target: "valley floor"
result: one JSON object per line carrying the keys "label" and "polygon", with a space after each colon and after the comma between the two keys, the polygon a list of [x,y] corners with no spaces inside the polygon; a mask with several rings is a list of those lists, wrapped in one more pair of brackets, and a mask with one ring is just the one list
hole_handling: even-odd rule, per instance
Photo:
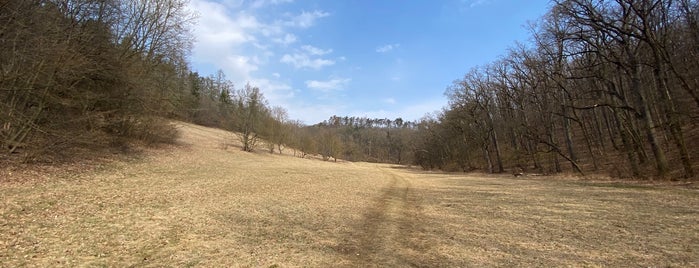
{"label": "valley floor", "polygon": [[567,179],[429,173],[398,166],[341,162],[336,163],[264,153],[246,153],[225,144],[235,141],[232,133],[179,122],[182,134],[180,145],[147,153],[142,159],[114,163],[91,172],[49,174],[44,178],[27,181],[12,179],[13,173],[2,171],[0,182],[0,267],[33,266],[134,266],[279,267],[300,266],[323,267],[381,267],[546,266],[662,266],[699,267],[699,192],[696,188],[596,182]]}

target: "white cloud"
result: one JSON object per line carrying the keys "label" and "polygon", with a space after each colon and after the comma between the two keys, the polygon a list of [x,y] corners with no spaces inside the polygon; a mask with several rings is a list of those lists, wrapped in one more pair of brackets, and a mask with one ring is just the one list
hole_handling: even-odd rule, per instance
{"label": "white cloud", "polygon": [[288,45],[293,43],[297,41],[297,37],[295,35],[288,33],[287,33],[282,37],[272,39],[273,41],[274,42],[279,43],[283,45]]}
{"label": "white cloud", "polygon": [[305,45],[301,47],[301,49],[307,52],[311,55],[319,55],[317,56],[328,54],[332,52],[333,50],[331,49],[325,50],[315,47],[309,45]]}
{"label": "white cloud", "polygon": [[261,89],[266,99],[273,105],[279,105],[286,106],[289,99],[293,98],[295,94],[291,86],[285,83],[280,82],[267,79],[252,79],[249,84],[256,86]]}
{"label": "white cloud", "polygon": [[[198,45],[221,45],[238,44],[248,42],[255,39],[254,36],[250,35],[237,21],[230,17],[224,12],[225,8],[222,4],[204,1],[192,1],[191,8],[201,15],[200,16],[193,32],[195,33]],[[207,14],[204,17],[200,14]]]}
{"label": "white cloud", "polygon": [[346,78],[334,78],[329,80],[324,81],[312,80],[308,80],[304,82],[308,88],[324,92],[327,92],[335,90],[340,90],[344,88],[352,79]]}
{"label": "white cloud", "polygon": [[286,54],[282,56],[280,62],[289,64],[293,65],[296,69],[307,68],[314,69],[318,70],[326,66],[330,66],[335,64],[335,61],[327,59],[318,58],[312,59],[307,54],[303,53],[295,53],[293,54]]}
{"label": "white cloud", "polygon": [[254,71],[258,70],[258,59],[240,55],[231,55],[226,58],[226,62],[222,63],[225,67],[229,67],[225,70],[235,70],[244,75],[237,77],[233,77],[237,79],[241,79],[249,80],[249,75]]}
{"label": "white cloud", "polygon": [[317,57],[311,57],[314,56],[320,56],[332,53],[333,49],[328,49],[324,50],[313,46],[305,45],[301,47],[301,49],[296,51],[295,53],[282,55],[280,62],[292,65],[298,69],[304,68],[308,68],[318,70],[326,66],[330,66],[335,64],[334,60]]}
{"label": "white cloud", "polygon": [[[257,70],[262,60],[256,57],[249,57],[245,50],[250,46],[254,46],[258,40],[255,34],[265,27],[252,15],[242,12],[232,16],[226,13],[227,6],[220,3],[201,0],[193,0],[188,7],[201,15],[193,31],[196,39],[196,43],[192,51],[192,58],[193,64],[205,64],[224,71],[229,78],[236,83],[251,79],[251,73]],[[263,49],[258,55],[267,55]]]}
{"label": "white cloud", "polygon": [[[322,11],[302,12],[296,15],[288,15],[290,20],[285,22],[277,21],[261,21],[257,15],[266,6],[288,3],[293,0],[259,0],[248,2],[241,0],[191,0],[189,5],[190,9],[199,14],[198,22],[193,30],[196,40],[192,53],[192,63],[196,66],[205,66],[211,72],[216,69],[222,69],[235,84],[242,84],[255,78],[254,72],[262,68],[267,64],[269,59],[275,55],[274,50],[280,46],[286,46],[298,42],[299,38],[294,33],[290,31],[289,27],[307,28],[315,24],[317,20],[330,14]],[[294,53],[287,53],[281,57],[281,62],[293,65],[296,68],[318,69],[335,64],[334,60],[319,57],[331,53],[331,49],[322,49],[311,46],[304,46]]]}
{"label": "white cloud", "polygon": [[387,98],[383,100],[384,103],[391,104],[396,104],[396,100],[393,98]]}
{"label": "white cloud", "polygon": [[307,28],[313,26],[316,20],[330,15],[331,14],[323,11],[316,10],[312,12],[308,12],[304,11],[300,14],[292,17],[290,20],[283,23],[288,26],[303,28]]}
{"label": "white cloud", "polygon": [[390,51],[394,49],[399,47],[401,45],[396,43],[397,44],[389,44],[381,46],[376,48],[376,52],[381,53],[385,53]]}

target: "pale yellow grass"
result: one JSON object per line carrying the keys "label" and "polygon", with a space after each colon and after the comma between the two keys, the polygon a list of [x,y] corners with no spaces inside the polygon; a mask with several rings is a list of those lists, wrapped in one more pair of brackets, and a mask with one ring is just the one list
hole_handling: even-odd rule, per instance
{"label": "pale yellow grass", "polygon": [[420,172],[399,167],[361,163],[336,163],[263,153],[243,153],[236,147],[226,147],[221,144],[236,142],[233,135],[223,131],[178,122],[181,128],[181,144],[172,148],[150,151],[139,159],[114,163],[92,172],[43,174],[43,178],[24,183],[10,178],[0,185],[2,204],[0,211],[0,267],[27,266],[97,266],[310,267],[341,266],[345,267],[388,266],[396,267],[533,266],[699,266],[699,193],[691,188],[593,183],[565,180],[453,175]]}

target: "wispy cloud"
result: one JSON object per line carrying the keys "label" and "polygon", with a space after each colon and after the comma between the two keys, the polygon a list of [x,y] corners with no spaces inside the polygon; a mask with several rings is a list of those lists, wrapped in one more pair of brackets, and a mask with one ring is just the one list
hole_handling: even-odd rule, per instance
{"label": "wispy cloud", "polygon": [[272,40],[273,42],[278,43],[284,45],[288,45],[296,42],[297,41],[297,37],[293,34],[287,33],[282,37],[273,38]]}
{"label": "wispy cloud", "polygon": [[298,69],[305,68],[315,69],[317,70],[322,68],[326,66],[330,66],[335,64],[335,61],[327,59],[317,58],[312,58],[308,55],[303,53],[295,53],[293,54],[286,54],[282,56],[280,62],[290,64]]}
{"label": "wispy cloud", "polygon": [[260,78],[258,79],[253,79],[249,82],[265,91],[264,92],[265,98],[269,100],[272,103],[277,104],[284,103],[295,96],[295,92],[291,86],[285,83],[268,79]]}
{"label": "wispy cloud", "polygon": [[311,80],[305,81],[306,85],[308,88],[324,92],[327,92],[335,90],[339,90],[344,89],[344,87],[352,80],[348,78],[333,78],[325,81]]}
{"label": "wispy cloud", "polygon": [[306,28],[310,27],[314,25],[316,20],[330,15],[331,14],[323,11],[316,10],[309,12],[303,11],[301,14],[294,16],[289,20],[283,23],[287,26],[297,27],[302,28]]}
{"label": "wispy cloud", "polygon": [[281,57],[280,62],[292,65],[293,66],[298,69],[306,68],[313,69],[317,70],[327,66],[335,65],[335,60],[321,58],[319,57],[327,54],[332,53],[333,49],[323,49],[308,45],[305,45],[295,52],[290,54],[286,54]]}
{"label": "wispy cloud", "polygon": [[399,47],[401,45],[396,43],[397,44],[389,44],[377,47],[376,50],[376,52],[381,53],[385,53],[390,51],[394,49]]}
{"label": "wispy cloud", "polygon": [[311,55],[319,55],[317,56],[328,54],[332,52],[334,50],[330,49],[324,50],[313,46],[307,45],[305,45],[301,47],[302,50],[310,54]]}

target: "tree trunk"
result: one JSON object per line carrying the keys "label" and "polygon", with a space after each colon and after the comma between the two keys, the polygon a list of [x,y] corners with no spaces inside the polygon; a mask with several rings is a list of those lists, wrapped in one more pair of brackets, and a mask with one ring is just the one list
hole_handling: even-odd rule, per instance
{"label": "tree trunk", "polygon": [[[598,159],[594,154],[592,137],[589,132],[587,127],[585,126],[584,121],[580,120],[579,125],[583,133],[583,137],[584,137],[587,149],[589,155],[592,160],[594,170],[596,171],[599,169],[598,164]],[[593,117],[596,121],[596,114],[593,113]],[[601,155],[604,157],[606,154],[602,151]]]}
{"label": "tree trunk", "polygon": [[694,176],[692,165],[690,159],[685,143],[684,136],[678,116],[674,101],[667,85],[667,77],[663,67],[665,65],[662,59],[661,52],[655,43],[651,44],[653,48],[653,54],[655,62],[654,70],[653,71],[657,89],[661,94],[661,98],[664,104],[666,112],[668,116],[670,133],[671,133],[673,140],[678,149],[683,168],[684,168],[684,177],[689,178]]}
{"label": "tree trunk", "polygon": [[488,111],[486,111],[489,123],[490,130],[489,133],[492,144],[493,143],[497,165],[497,172],[500,173],[504,172],[504,170],[500,152],[500,148],[497,136],[497,134],[492,117],[491,113]]}
{"label": "tree trunk", "polygon": [[565,137],[566,147],[568,151],[569,157],[572,161],[571,165],[574,169],[575,168],[574,163],[577,162],[577,158],[575,152],[572,139],[571,127],[569,115],[568,116],[566,105],[566,98],[564,95],[562,109],[563,115],[564,135]]}
{"label": "tree trunk", "polygon": [[627,159],[634,177],[638,177],[640,174],[639,166],[634,156],[635,155],[634,151],[634,147],[631,142],[628,136],[627,132],[624,128],[619,117],[619,112],[615,110],[614,117],[614,121],[616,122],[616,126],[618,130],[621,137],[624,151],[626,153]]}
{"label": "tree trunk", "polygon": [[487,163],[489,173],[494,173],[494,168],[490,153],[488,147],[489,146],[484,146],[483,149],[484,153],[484,157]]}
{"label": "tree trunk", "polygon": [[497,134],[494,128],[493,129],[491,133],[491,139],[494,145],[496,159],[498,171],[496,172],[500,173],[504,172],[503,163],[501,158],[500,149],[499,142],[498,144]]}
{"label": "tree trunk", "polygon": [[651,147],[651,149],[655,158],[656,166],[657,176],[662,178],[666,176],[668,171],[668,163],[664,152],[660,147],[658,140],[657,128],[651,114],[651,110],[646,97],[641,88],[640,64],[636,62],[634,56],[630,56],[632,65],[631,70],[631,92],[637,105],[640,110],[640,112],[638,116],[643,126],[647,140]]}
{"label": "tree trunk", "polygon": [[[548,140],[550,149],[555,149],[557,148],[555,139],[554,138],[555,134],[552,120],[549,126]],[[549,153],[550,157],[550,161],[552,162],[554,168],[554,172],[558,173],[562,172],[559,159],[558,158],[558,154],[553,154]]]}

